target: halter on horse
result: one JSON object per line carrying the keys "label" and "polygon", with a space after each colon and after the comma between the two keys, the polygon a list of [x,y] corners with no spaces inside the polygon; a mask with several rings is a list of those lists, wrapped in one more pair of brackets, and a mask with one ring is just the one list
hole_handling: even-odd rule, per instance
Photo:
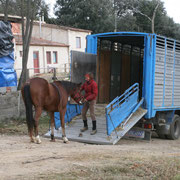
{"label": "halter on horse", "polygon": [[[49,112],[51,119],[51,141],[55,141],[54,134],[54,112],[58,112],[59,110],[61,123],[62,131],[62,136],[64,143],[68,142],[68,140],[65,133],[65,127],[64,118],[66,111],[66,106],[68,101],[68,97],[71,96],[78,104],[81,100],[81,96],[79,92],[79,91],[81,84],[82,83],[78,84],[66,81],[55,81],[52,83],[48,83],[48,81],[42,78],[37,77],[32,79],[31,79],[27,82],[24,85],[21,89],[22,96],[23,98],[26,109],[26,117],[29,135],[30,136],[31,142],[40,143],[41,143],[41,141],[38,134],[38,129],[39,119],[43,110]],[[33,119],[33,115],[32,106],[34,106],[35,110],[35,115]],[[34,130],[35,138],[33,135],[33,128]]]}

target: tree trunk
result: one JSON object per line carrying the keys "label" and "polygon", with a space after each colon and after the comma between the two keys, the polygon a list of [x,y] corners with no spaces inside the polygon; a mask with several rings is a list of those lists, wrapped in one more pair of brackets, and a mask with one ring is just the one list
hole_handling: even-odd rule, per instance
{"label": "tree trunk", "polygon": [[[22,66],[22,70],[18,85],[18,90],[21,89],[22,86],[26,81],[29,76],[28,77],[28,72],[27,68],[28,58],[30,43],[32,32],[33,26],[33,22],[34,20],[38,2],[40,3],[40,1],[38,0],[34,1],[30,0],[25,2],[27,3],[26,6],[27,10],[28,11],[24,12],[24,4],[25,6],[24,0],[21,0],[21,9],[22,27],[22,32],[23,50]],[[24,23],[24,18],[26,15],[26,23]]]}
{"label": "tree trunk", "polygon": [[[21,89],[22,86],[26,81],[29,76],[27,75],[28,73],[27,67],[28,59],[29,49],[30,43],[32,32],[33,26],[33,22],[34,20],[37,7],[35,7],[37,3],[38,0],[36,1],[30,1],[30,0],[27,2],[27,6],[26,6],[28,11],[24,13],[24,0],[21,0],[21,9],[22,27],[22,31],[23,49],[22,67],[22,70],[18,85],[18,90]],[[25,13],[26,13],[26,23],[24,23],[24,19]]]}
{"label": "tree trunk", "polygon": [[160,4],[159,0],[158,3],[155,8],[153,13],[152,20],[152,33],[156,32],[154,30],[154,22],[156,14],[156,12],[158,8],[158,7]]}
{"label": "tree trunk", "polygon": [[7,22],[8,20],[8,12],[9,0],[6,0],[4,8],[4,22]]}

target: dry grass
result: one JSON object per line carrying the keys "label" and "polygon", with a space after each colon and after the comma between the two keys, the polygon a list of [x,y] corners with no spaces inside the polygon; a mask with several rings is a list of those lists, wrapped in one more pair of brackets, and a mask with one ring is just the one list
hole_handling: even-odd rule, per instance
{"label": "dry grass", "polygon": [[[5,121],[0,123],[0,134],[15,135],[13,134],[18,135],[24,135],[28,134],[27,126],[26,124],[26,120],[24,119],[14,119],[10,121],[7,121],[7,124]],[[45,115],[46,116],[41,117],[39,123],[39,133],[40,135],[44,135],[47,131],[49,127],[49,120],[50,120],[49,116]]]}
{"label": "dry grass", "polygon": [[131,157],[131,161],[116,161],[113,157],[109,162],[109,163],[104,164],[100,162],[96,164],[88,166],[75,166],[72,168],[67,172],[67,171],[63,173],[45,174],[41,174],[38,178],[39,179],[58,180],[62,179],[77,180],[81,179],[96,180],[178,180],[180,177],[180,162],[179,160],[171,159],[166,159],[166,158],[159,160],[158,158],[153,159],[153,162],[150,158],[149,160],[144,162],[143,160],[138,162],[137,163],[136,158]]}

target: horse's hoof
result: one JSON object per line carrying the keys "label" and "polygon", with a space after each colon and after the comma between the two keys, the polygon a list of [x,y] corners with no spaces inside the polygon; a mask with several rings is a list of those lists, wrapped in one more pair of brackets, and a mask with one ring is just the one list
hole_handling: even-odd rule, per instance
{"label": "horse's hoof", "polygon": [[41,144],[41,140],[37,140],[36,143],[37,144]]}
{"label": "horse's hoof", "polygon": [[39,136],[40,135],[36,136],[35,140],[36,139],[35,143],[36,142],[37,144],[41,144],[41,141]]}
{"label": "horse's hoof", "polygon": [[50,142],[55,142],[55,139],[51,139]]}
{"label": "horse's hoof", "polygon": [[68,143],[68,141],[67,137],[63,137],[63,141],[64,143]]}
{"label": "horse's hoof", "polygon": [[36,141],[36,139],[33,135],[30,140],[31,143],[35,143]]}

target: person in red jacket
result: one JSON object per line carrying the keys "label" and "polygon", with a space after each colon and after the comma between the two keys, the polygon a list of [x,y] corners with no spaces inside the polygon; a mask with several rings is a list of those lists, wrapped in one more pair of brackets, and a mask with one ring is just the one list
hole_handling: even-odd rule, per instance
{"label": "person in red jacket", "polygon": [[82,85],[81,90],[82,92],[83,90],[85,91],[84,100],[84,105],[82,111],[82,117],[84,125],[84,127],[79,131],[83,132],[87,130],[88,130],[87,118],[86,115],[89,108],[90,110],[90,116],[92,120],[92,130],[91,135],[92,135],[96,134],[97,130],[96,129],[96,119],[94,111],[96,102],[96,100],[98,93],[98,88],[96,83],[93,78],[93,73],[87,73],[85,76],[85,83]]}

